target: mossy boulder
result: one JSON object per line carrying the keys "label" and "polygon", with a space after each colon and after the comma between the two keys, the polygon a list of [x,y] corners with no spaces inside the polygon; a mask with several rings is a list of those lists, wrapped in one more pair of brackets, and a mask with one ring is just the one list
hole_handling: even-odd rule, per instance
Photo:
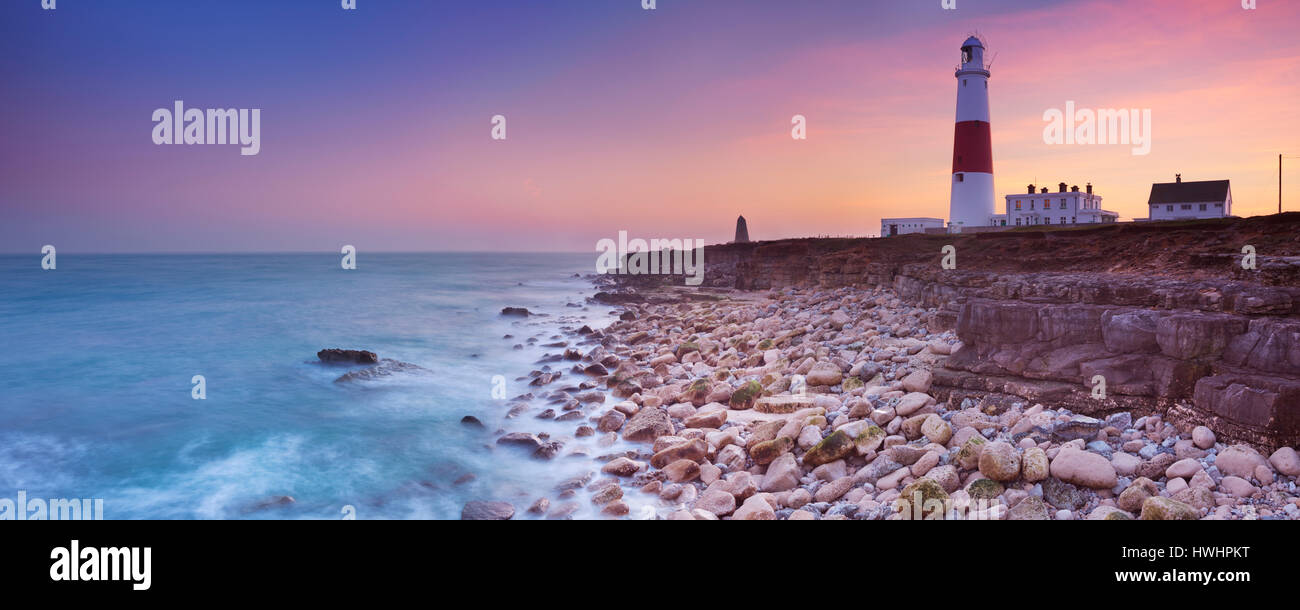
{"label": "mossy boulder", "polygon": [[878,426],[872,425],[862,430],[854,439],[854,444],[859,454],[866,454],[879,448],[887,435],[883,429]]}
{"label": "mossy boulder", "polygon": [[1088,503],[1090,494],[1081,490],[1077,487],[1054,477],[1049,477],[1041,483],[1044,499],[1049,503],[1057,508],[1074,511],[1079,510]]}
{"label": "mossy boulder", "polygon": [[1157,496],[1147,498],[1143,501],[1139,519],[1144,520],[1198,520],[1200,515],[1197,509],[1185,503],[1169,498]]}
{"label": "mossy boulder", "polygon": [[694,406],[699,407],[704,405],[712,387],[711,382],[705,378],[694,380],[679,397],[678,400],[692,403]]}
{"label": "mossy boulder", "polygon": [[1006,520],[1049,520],[1048,508],[1040,497],[1029,495],[1007,511]]}
{"label": "mossy boulder", "polygon": [[757,349],[763,350],[767,350],[773,348],[773,341],[770,339],[764,339],[757,344]]}
{"label": "mossy boulder", "polygon": [[[894,502],[894,509],[899,519],[916,519],[918,516],[923,519],[942,519],[946,511],[946,505],[949,497],[940,484],[927,477],[922,477],[905,487],[898,498]],[[919,501],[919,507],[913,505]]]}
{"label": "mossy boulder", "polygon": [[1001,495],[1004,491],[1004,487],[1000,482],[990,479],[985,478],[978,479],[970,484],[967,491],[971,498],[975,500],[983,499],[986,500],[991,500]]}
{"label": "mossy boulder", "polygon": [[843,392],[849,392],[865,386],[865,384],[860,378],[854,377],[848,377],[843,379],[841,386]]}
{"label": "mossy boulder", "polygon": [[694,342],[686,342],[679,345],[676,349],[674,353],[679,360],[686,354],[692,352],[700,352],[700,346]]}
{"label": "mossy boulder", "polygon": [[804,456],[803,462],[805,466],[819,466],[846,457],[855,450],[855,445],[852,438],[842,430],[837,430],[807,451]]}
{"label": "mossy boulder", "polygon": [[1139,477],[1130,484],[1119,496],[1116,503],[1120,509],[1127,511],[1140,511],[1144,502],[1147,498],[1159,495],[1159,490],[1155,483],[1146,477]]}
{"label": "mossy boulder", "polygon": [[748,409],[753,407],[755,401],[762,395],[763,387],[758,381],[749,380],[733,391],[729,404],[732,409]]}
{"label": "mossy boulder", "polygon": [[976,435],[967,440],[957,452],[954,458],[954,460],[959,467],[965,470],[975,470],[978,466],[980,457],[984,445],[988,443],[983,437]]}
{"label": "mossy boulder", "polygon": [[795,441],[788,437],[776,437],[771,440],[760,442],[754,445],[749,450],[750,456],[758,465],[765,465],[770,463],[782,455],[789,452],[794,447]]}

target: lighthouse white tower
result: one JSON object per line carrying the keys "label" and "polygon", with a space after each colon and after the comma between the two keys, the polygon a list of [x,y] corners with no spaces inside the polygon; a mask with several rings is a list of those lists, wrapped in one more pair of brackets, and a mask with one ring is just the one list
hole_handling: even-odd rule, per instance
{"label": "lighthouse white tower", "polygon": [[964,227],[987,225],[995,210],[988,90],[989,73],[984,63],[984,45],[978,37],[971,36],[963,43],[961,64],[955,74],[958,81],[958,88],[949,220],[951,231],[958,232]]}

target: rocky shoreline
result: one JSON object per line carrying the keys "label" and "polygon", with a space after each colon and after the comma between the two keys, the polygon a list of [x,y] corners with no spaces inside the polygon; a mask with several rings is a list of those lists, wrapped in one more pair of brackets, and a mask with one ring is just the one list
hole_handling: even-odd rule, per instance
{"label": "rocky shoreline", "polygon": [[[593,440],[598,448],[626,448],[594,456],[592,472],[565,482],[526,509],[535,516],[569,518],[587,501],[607,517],[713,519],[1291,519],[1300,518],[1300,458],[1291,446],[1262,451],[1256,445],[1223,443],[1208,427],[1166,422],[1158,412],[1138,415],[1125,411],[1081,415],[1060,404],[937,392],[934,372],[963,347],[954,330],[927,325],[938,310],[914,306],[888,288],[790,288],[753,292],[718,290],[686,299],[669,287],[620,297],[621,318],[604,329],[579,328],[545,367],[530,374],[532,391],[512,402],[511,417],[524,415],[538,399],[557,405],[535,415],[573,423],[573,439]],[[529,446],[540,460],[583,453],[545,435],[497,430],[499,443]],[[516,511],[508,502],[470,502],[462,518],[512,518]]]}

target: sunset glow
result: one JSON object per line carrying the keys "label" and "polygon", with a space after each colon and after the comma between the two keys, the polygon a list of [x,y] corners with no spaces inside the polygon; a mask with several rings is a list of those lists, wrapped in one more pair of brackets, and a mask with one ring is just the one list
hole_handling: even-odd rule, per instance
{"label": "sunset glow", "polygon": [[[1144,216],[1152,182],[1230,179],[1236,215],[1269,214],[1277,209],[1277,154],[1300,155],[1300,38],[1295,35],[1300,3],[1261,1],[1257,10],[1242,10],[1238,1],[963,1],[957,11],[943,11],[937,2],[670,2],[643,12],[635,1],[544,2],[523,10],[504,3],[373,3],[355,15],[293,2],[235,7],[212,0],[208,19],[176,26],[166,2],[140,15],[133,4],[97,3],[48,15],[15,1],[0,6],[1,103],[0,238],[4,251],[34,253],[46,242],[71,252],[336,250],[346,242],[364,251],[460,250],[584,251],[624,230],[641,237],[668,236],[726,242],[740,213],[756,241],[800,236],[876,234],[881,216],[947,216],[958,46],[975,31],[989,44],[991,119],[997,199],[1033,184],[1093,184],[1105,207],[1126,220]],[[195,107],[261,108],[261,154],[247,157],[226,146],[154,146],[150,113],[177,100]],[[1043,143],[1044,112],[1072,101],[1080,107],[1151,109],[1151,154],[1135,157],[1128,146],[1056,146]],[[1300,209],[1300,161],[1283,169],[1287,209]],[[796,113],[808,117],[808,140],[791,140],[790,119]],[[508,140],[489,139],[490,117],[508,116]]]}

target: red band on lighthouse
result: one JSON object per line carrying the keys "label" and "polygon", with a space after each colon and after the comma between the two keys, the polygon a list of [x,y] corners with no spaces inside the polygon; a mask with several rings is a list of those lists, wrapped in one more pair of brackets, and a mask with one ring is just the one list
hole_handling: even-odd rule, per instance
{"label": "red band on lighthouse", "polygon": [[955,124],[953,163],[953,173],[966,172],[993,173],[990,123],[981,121],[963,121]]}

